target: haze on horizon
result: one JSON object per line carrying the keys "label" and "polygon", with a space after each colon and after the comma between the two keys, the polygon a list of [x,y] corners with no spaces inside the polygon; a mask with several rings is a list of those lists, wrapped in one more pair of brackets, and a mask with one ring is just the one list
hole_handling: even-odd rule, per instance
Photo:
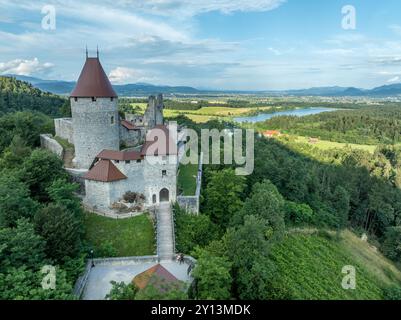
{"label": "haze on horizon", "polygon": [[[388,0],[380,4],[372,0],[332,1],[307,0],[303,1],[289,0],[221,0],[215,1],[179,0],[88,0],[83,4],[77,0],[49,0],[44,3],[26,1],[0,0],[0,74],[14,74],[61,80],[76,80],[84,62],[86,44],[92,56],[96,54],[96,46],[99,45],[102,64],[114,84],[142,82],[175,86],[179,85],[228,90],[280,90],[330,86],[370,88],[382,85],[401,82],[401,3],[396,0]],[[342,28],[343,15],[341,9],[348,3],[356,8],[356,30],[346,30]],[[42,29],[43,5],[53,5],[56,11],[56,30]]]}

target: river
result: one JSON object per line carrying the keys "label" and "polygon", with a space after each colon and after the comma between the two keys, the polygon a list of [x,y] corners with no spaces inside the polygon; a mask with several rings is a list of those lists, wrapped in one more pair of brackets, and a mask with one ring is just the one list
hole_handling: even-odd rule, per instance
{"label": "river", "polygon": [[249,116],[241,117],[234,118],[234,121],[239,123],[248,122],[252,123],[261,122],[270,119],[274,117],[283,116],[297,116],[302,117],[304,116],[318,114],[324,112],[331,112],[339,109],[332,108],[316,107],[311,108],[307,108],[297,109],[285,111],[280,111],[272,113],[261,113],[257,115],[253,116]]}

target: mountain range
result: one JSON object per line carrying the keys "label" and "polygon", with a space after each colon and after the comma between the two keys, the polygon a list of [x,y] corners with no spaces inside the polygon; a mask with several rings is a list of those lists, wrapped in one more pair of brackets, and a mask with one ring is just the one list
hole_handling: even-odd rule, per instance
{"label": "mountain range", "polygon": [[[155,85],[144,83],[135,83],[131,84],[112,85],[118,95],[127,97],[146,96],[152,94],[162,93],[166,95],[184,94],[189,95],[216,94],[247,94],[283,96],[325,96],[338,97],[342,96],[375,97],[388,97],[401,96],[401,83],[381,86],[371,89],[363,89],[352,87],[341,87],[337,86],[327,87],[316,87],[307,89],[276,91],[272,90],[258,91],[223,90],[203,89],[199,89],[187,86],[177,86]],[[18,80],[25,81],[42,90],[56,94],[63,95],[68,95],[73,89],[76,83],[72,81],[50,80],[45,80],[38,78],[28,76],[16,75],[5,75],[10,77],[14,77]]]}

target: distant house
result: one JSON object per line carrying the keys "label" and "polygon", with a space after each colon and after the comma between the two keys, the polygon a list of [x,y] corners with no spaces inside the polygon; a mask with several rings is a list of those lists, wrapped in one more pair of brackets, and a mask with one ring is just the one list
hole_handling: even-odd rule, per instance
{"label": "distant house", "polygon": [[319,139],[318,138],[314,138],[310,137],[309,139],[309,143],[311,144],[315,144],[319,142]]}
{"label": "distant house", "polygon": [[268,138],[272,138],[274,137],[281,136],[281,132],[276,130],[268,130],[264,132],[263,131],[263,135]]}

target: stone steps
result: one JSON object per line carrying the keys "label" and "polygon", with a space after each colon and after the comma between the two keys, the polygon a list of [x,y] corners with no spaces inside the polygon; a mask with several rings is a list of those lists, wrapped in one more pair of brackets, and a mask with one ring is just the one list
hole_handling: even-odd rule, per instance
{"label": "stone steps", "polygon": [[157,227],[157,244],[158,246],[157,251],[159,258],[164,259],[169,259],[173,258],[175,253],[174,250],[174,236],[172,226],[172,215],[171,208],[169,203],[163,203],[158,206],[157,211],[158,220]]}

